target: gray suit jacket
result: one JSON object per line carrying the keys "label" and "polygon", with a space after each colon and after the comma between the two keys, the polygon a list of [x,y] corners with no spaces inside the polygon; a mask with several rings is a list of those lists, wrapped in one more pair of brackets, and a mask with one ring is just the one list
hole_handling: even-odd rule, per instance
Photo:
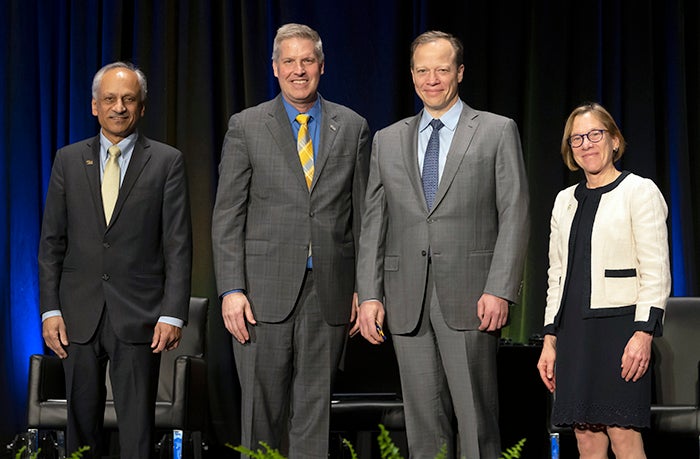
{"label": "gray suit jacket", "polygon": [[348,108],[321,99],[320,147],[316,147],[315,172],[311,190],[307,188],[297,151],[295,138],[280,95],[274,99],[231,116],[224,143],[219,171],[220,175],[212,226],[213,252],[219,294],[235,289],[245,289],[257,321],[278,322],[287,318],[294,306],[304,280],[309,241],[312,245],[314,279],[325,320],[330,324],[348,323],[355,279],[354,274],[356,245],[369,164],[369,130],[366,120]]}
{"label": "gray suit jacket", "polygon": [[56,154],[47,195],[39,249],[40,300],[41,312],[61,309],[70,341],[84,343],[94,335],[105,304],[116,333],[123,341],[131,343],[149,343],[152,339],[154,326],[161,315],[187,320],[189,304],[192,253],[190,216],[186,177],[182,154],[170,146],[139,136],[121,187],[110,224],[106,225],[101,196],[100,163],[100,137],[95,137],[61,148]]}
{"label": "gray suit jacket", "polygon": [[395,333],[409,333],[417,325],[423,301],[430,252],[437,294],[446,322],[456,329],[476,329],[480,322],[477,316],[477,301],[486,292],[514,302],[519,293],[529,234],[528,214],[529,196],[518,131],[514,121],[491,113],[474,110],[465,104],[449,152],[432,211],[427,211],[417,159],[418,125],[422,113],[398,122],[378,132],[374,137],[365,211],[363,218],[358,266],[358,292],[361,300],[376,299],[384,302],[390,329]]}

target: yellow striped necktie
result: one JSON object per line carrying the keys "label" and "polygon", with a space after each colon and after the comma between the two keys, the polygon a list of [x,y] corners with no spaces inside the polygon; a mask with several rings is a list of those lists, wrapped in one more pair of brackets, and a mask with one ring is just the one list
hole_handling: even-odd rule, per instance
{"label": "yellow striped necktie", "polygon": [[308,127],[308,123],[310,116],[307,114],[298,114],[295,119],[301,124],[298,132],[297,147],[300,160],[304,173],[307,186],[310,190],[313,179],[314,168],[313,146]]}
{"label": "yellow striped necktie", "polygon": [[118,162],[118,158],[121,154],[120,148],[116,145],[112,145],[108,150],[109,156],[104,170],[101,190],[106,223],[109,224],[111,219],[118,195],[120,182],[120,167]]}

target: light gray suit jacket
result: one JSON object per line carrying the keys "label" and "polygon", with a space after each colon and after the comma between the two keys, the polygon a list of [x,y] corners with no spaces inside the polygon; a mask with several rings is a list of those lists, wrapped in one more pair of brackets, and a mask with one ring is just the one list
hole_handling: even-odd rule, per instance
{"label": "light gray suit jacket", "polygon": [[437,295],[446,321],[453,328],[465,330],[478,328],[477,301],[486,292],[514,302],[519,294],[529,235],[529,195],[518,131],[514,121],[488,112],[476,111],[465,104],[449,150],[432,211],[428,212],[423,192],[417,157],[418,125],[422,113],[398,122],[378,132],[374,137],[358,261],[358,291],[361,301],[376,299],[384,302],[389,326],[393,333],[409,333],[417,326],[423,302],[430,253]]}
{"label": "light gray suit jacket", "polygon": [[366,120],[348,108],[321,99],[320,147],[316,148],[315,172],[311,190],[307,188],[297,151],[295,138],[280,95],[272,100],[245,110],[231,117],[224,143],[219,171],[220,176],[212,226],[213,250],[218,291],[222,294],[235,289],[245,289],[257,321],[279,322],[288,317],[296,302],[305,274],[309,241],[312,245],[314,279],[324,318],[329,324],[338,325],[349,321],[355,280],[354,273],[356,248],[369,162],[369,130]]}

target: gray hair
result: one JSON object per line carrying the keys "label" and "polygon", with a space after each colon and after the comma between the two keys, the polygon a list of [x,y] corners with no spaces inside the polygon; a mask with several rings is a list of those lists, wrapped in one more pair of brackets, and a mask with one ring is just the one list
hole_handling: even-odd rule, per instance
{"label": "gray hair", "polygon": [[310,39],[314,44],[314,50],[316,57],[320,63],[324,63],[324,56],[321,38],[317,32],[311,28],[305,25],[293,23],[282,25],[277,31],[277,33],[274,39],[272,57],[272,61],[277,61],[280,54],[280,48],[281,42],[287,39],[293,38]]}
{"label": "gray hair", "polygon": [[141,90],[141,102],[145,102],[147,95],[147,80],[145,74],[133,64],[129,62],[124,62],[118,61],[105,65],[99,70],[98,70],[93,79],[92,88],[92,95],[93,99],[97,100],[97,96],[100,84],[105,73],[110,70],[117,68],[124,68],[134,72],[136,74]]}

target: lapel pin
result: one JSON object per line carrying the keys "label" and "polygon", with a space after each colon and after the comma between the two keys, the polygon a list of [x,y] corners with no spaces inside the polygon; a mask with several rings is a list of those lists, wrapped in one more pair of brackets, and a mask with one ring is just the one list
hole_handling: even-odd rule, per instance
{"label": "lapel pin", "polygon": [[92,166],[93,164],[93,160],[88,159],[88,160],[85,161],[85,164],[89,166]]}

